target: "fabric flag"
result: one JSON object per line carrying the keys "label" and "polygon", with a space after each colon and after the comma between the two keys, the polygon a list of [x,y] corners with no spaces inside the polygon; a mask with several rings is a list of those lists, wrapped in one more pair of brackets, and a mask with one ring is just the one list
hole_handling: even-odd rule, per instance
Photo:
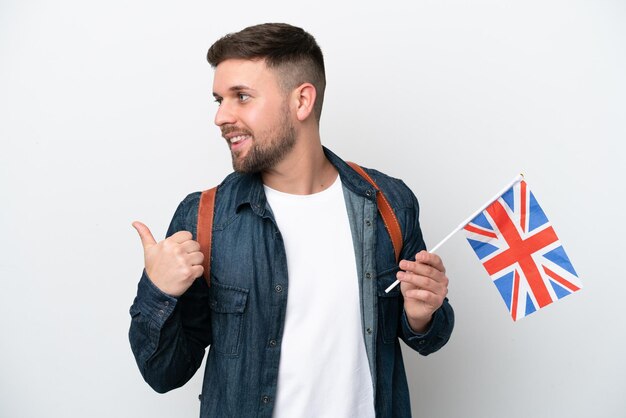
{"label": "fabric flag", "polygon": [[524,180],[515,184],[467,224],[464,228],[468,241],[497,287],[514,321],[526,316],[580,289],[582,285],[551,224]]}

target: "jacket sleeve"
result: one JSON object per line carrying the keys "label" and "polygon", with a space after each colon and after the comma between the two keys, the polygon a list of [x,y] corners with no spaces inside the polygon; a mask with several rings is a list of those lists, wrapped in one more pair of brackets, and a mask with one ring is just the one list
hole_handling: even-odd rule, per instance
{"label": "jacket sleeve", "polygon": [[[198,278],[188,290],[178,298],[165,294],[154,285],[144,270],[138,285],[138,292],[130,309],[131,321],[129,333],[130,345],[143,378],[156,392],[163,393],[183,385],[192,377],[200,366],[207,346],[211,343],[210,311],[208,306],[208,287],[203,278]],[[179,205],[167,233],[168,237],[180,230],[187,230],[195,234],[194,220],[197,213],[198,196],[190,195]]]}
{"label": "jacket sleeve", "polygon": [[[441,307],[433,313],[433,317],[429,328],[425,333],[421,334],[415,333],[410,327],[403,307],[404,303],[402,296],[399,299],[401,313],[398,328],[399,337],[410,347],[423,355],[427,355],[437,351],[447,343],[454,327],[454,312],[449,302],[448,298],[445,298]],[[417,199],[411,191],[407,188],[408,192],[410,193],[412,204],[408,209],[402,212],[404,218],[402,223],[407,226],[403,232],[404,244],[401,257],[403,259],[414,261],[415,256],[418,252],[426,249],[419,223],[419,207]]]}

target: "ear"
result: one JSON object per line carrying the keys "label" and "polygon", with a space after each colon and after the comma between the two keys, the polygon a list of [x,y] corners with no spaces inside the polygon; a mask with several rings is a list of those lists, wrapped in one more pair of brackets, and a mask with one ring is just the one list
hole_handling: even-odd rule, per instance
{"label": "ear", "polygon": [[301,123],[313,114],[314,106],[316,98],[316,90],[314,86],[310,83],[304,83],[295,90],[294,98],[296,101],[296,116]]}

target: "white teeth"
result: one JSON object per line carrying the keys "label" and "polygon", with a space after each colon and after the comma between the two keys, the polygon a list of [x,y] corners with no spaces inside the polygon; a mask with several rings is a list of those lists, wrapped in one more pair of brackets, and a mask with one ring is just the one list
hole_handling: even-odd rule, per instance
{"label": "white teeth", "polygon": [[241,136],[237,136],[230,139],[230,142],[233,144],[237,143],[249,137],[246,135],[239,135]]}

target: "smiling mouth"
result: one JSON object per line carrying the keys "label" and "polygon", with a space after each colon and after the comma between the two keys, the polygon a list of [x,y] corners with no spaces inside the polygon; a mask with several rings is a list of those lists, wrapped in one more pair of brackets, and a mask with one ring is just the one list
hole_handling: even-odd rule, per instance
{"label": "smiling mouth", "polygon": [[238,135],[229,139],[230,144],[232,144],[234,145],[239,143],[245,140],[250,138],[250,135]]}
{"label": "smiling mouth", "polygon": [[241,134],[226,138],[231,152],[235,154],[233,155],[239,156],[244,149],[246,143],[247,143],[252,139],[252,135],[246,134]]}

